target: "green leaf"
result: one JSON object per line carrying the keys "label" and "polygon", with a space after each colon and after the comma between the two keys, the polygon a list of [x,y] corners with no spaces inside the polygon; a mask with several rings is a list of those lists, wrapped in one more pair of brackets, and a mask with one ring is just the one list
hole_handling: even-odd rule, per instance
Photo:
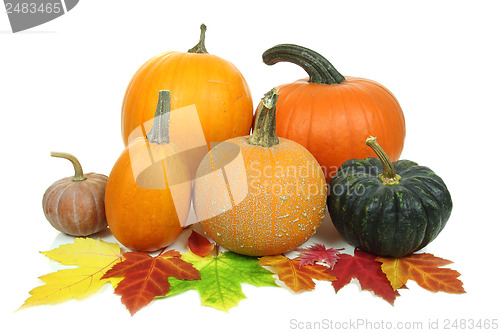
{"label": "green leaf", "polygon": [[277,286],[272,272],[265,269],[259,265],[258,258],[243,256],[232,252],[226,251],[215,257],[211,255],[204,257],[197,256],[191,252],[183,253],[181,259],[190,263],[200,272],[201,280],[180,280],[172,277],[168,278],[171,285],[169,293],[165,297],[173,296],[189,290],[197,290],[200,295],[202,305],[212,307],[226,312],[231,308],[237,305],[239,301],[246,298],[241,288],[241,283],[246,283],[257,287],[266,286]]}

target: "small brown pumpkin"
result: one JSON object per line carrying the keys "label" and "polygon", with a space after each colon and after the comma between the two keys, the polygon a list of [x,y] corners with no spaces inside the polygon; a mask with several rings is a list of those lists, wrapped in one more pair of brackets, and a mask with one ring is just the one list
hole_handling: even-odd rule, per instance
{"label": "small brown pumpkin", "polygon": [[52,226],[59,231],[74,236],[87,236],[104,230],[107,226],[104,203],[104,196],[107,179],[107,176],[101,174],[91,173],[84,174],[81,165],[75,156],[65,153],[60,153],[52,152],[50,156],[64,158],[72,162],[76,174],[72,177],[66,177],[59,180],[52,184],[46,191],[43,197],[42,203],[45,216]]}

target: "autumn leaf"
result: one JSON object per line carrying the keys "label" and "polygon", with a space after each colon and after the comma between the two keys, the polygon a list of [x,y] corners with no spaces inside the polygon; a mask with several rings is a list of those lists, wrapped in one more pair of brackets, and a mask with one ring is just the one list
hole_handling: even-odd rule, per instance
{"label": "autumn leaf", "polygon": [[227,312],[231,308],[237,305],[239,301],[246,298],[241,289],[241,284],[244,283],[259,287],[264,286],[277,286],[272,273],[260,266],[257,258],[240,255],[232,252],[227,251],[220,254],[216,257],[209,255],[202,257],[196,255],[191,252],[183,253],[181,258],[186,261],[192,263],[194,267],[200,271],[201,280],[186,281],[173,278],[169,278],[171,285],[170,293],[166,294],[167,297],[179,294],[188,290],[197,290],[201,298],[201,304],[210,307]]}
{"label": "autumn leaf", "polygon": [[157,296],[165,295],[170,289],[169,277],[175,277],[179,279],[193,280],[200,279],[199,271],[194,268],[192,264],[186,262],[180,258],[180,253],[174,250],[170,250],[155,257],[143,252],[127,252],[123,255],[125,260],[117,264],[103,276],[103,278],[118,277],[125,277],[117,286],[115,290],[115,294],[121,295],[122,302],[127,308],[132,315],[152,301]]}
{"label": "autumn leaf", "polygon": [[385,258],[379,257],[376,260],[382,263],[381,269],[385,273],[393,288],[395,290],[406,284],[409,279],[414,281],[423,288],[433,292],[441,291],[456,294],[465,293],[462,282],[457,278],[461,275],[457,271],[450,269],[440,267],[454,263],[451,261],[439,258],[427,253],[414,254],[400,258]]}
{"label": "autumn leaf", "polygon": [[212,252],[214,248],[214,244],[211,242],[205,237],[201,235],[194,231],[193,230],[188,240],[188,246],[190,250],[190,251],[199,256],[204,257],[208,255]]}
{"label": "autumn leaf", "polygon": [[319,280],[334,281],[335,277],[329,268],[323,265],[306,265],[301,267],[300,260],[299,258],[290,259],[282,255],[276,255],[274,256],[266,256],[259,259],[259,263],[263,266],[269,266],[277,269],[278,277],[284,283],[295,292],[308,290],[312,290],[316,287],[313,279]]}
{"label": "autumn leaf", "polygon": [[112,282],[117,279],[101,279],[106,272],[114,265],[120,262],[122,259],[119,245],[89,238],[75,238],[74,243],[62,245],[55,249],[41,253],[50,258],[62,264],[67,265],[78,266],[77,268],[60,270],[40,277],[40,280],[46,284],[37,287],[30,291],[30,296],[20,308],[21,309],[29,306],[60,303],[72,299],[81,299],[92,294],[98,290],[106,283]]}
{"label": "autumn leaf", "polygon": [[376,295],[381,297],[392,305],[399,294],[396,290],[394,290],[381,268],[381,263],[376,261],[377,257],[355,248],[354,256],[346,254],[340,254],[337,262],[332,270],[333,275],[337,277],[337,280],[331,283],[337,292],[352,280],[352,278],[356,278],[359,282],[363,290],[372,290]]}
{"label": "autumn leaf", "polygon": [[335,249],[331,248],[327,249],[323,244],[314,243],[313,245],[308,247],[304,249],[296,249],[299,253],[298,257],[300,262],[299,267],[300,268],[305,265],[313,265],[317,263],[322,263],[327,265],[330,269],[334,266],[338,259],[339,251]]}

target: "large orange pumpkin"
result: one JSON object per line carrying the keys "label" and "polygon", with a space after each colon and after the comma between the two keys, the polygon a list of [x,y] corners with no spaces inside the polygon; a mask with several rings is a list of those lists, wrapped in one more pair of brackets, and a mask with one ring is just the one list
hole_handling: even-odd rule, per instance
{"label": "large orange pumpkin", "polygon": [[144,251],[153,251],[166,247],[174,241],[182,231],[187,218],[191,201],[191,186],[190,175],[188,166],[169,139],[169,105],[170,95],[168,91],[160,91],[157,111],[150,131],[146,137],[138,137],[129,143],[115,164],[109,176],[105,192],[105,209],[109,227],[112,233],[119,242],[130,249]]}
{"label": "large orange pumpkin", "polygon": [[295,63],[300,66],[309,74],[309,78],[278,86],[280,97],[277,106],[276,128],[278,136],[290,139],[304,146],[313,154],[320,164],[328,181],[334,176],[339,166],[346,160],[357,158],[375,157],[373,151],[364,145],[356,144],[364,141],[366,137],[376,136],[391,160],[397,160],[402,152],[405,136],[405,122],[402,110],[394,95],[386,88],[377,82],[363,78],[343,76],[321,55],[307,48],[290,44],[280,44],[264,52],[263,59],[266,64],[271,65],[283,61]]}
{"label": "large orange pumpkin", "polygon": [[274,90],[264,96],[263,101],[257,111],[256,127],[251,136],[230,139],[214,147],[205,157],[200,164],[194,184],[194,208],[204,230],[215,242],[236,253],[255,256],[272,255],[291,251],[307,241],[315,232],[324,217],[327,195],[325,178],[318,163],[306,149],[293,141],[276,137],[275,123],[277,91]]}
{"label": "large orange pumpkin", "polygon": [[[125,145],[138,136],[134,130],[149,120],[153,118],[158,90],[169,90],[172,95],[171,106],[172,110],[195,104],[207,143],[220,142],[230,138],[249,134],[252,122],[253,108],[250,90],[242,74],[232,63],[217,56],[208,53],[204,45],[206,27],[202,24],[200,42],[187,52],[170,51],[155,56],[141,66],[131,80],[125,94],[122,107],[122,137]],[[145,133],[150,129],[146,128]]]}

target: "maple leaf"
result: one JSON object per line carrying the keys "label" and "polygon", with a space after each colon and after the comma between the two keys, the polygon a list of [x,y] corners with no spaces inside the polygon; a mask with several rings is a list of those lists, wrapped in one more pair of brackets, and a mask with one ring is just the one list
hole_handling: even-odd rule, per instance
{"label": "maple leaf", "polygon": [[338,259],[339,251],[335,249],[331,248],[327,249],[323,244],[314,243],[314,244],[304,249],[296,249],[299,253],[298,257],[300,262],[299,268],[305,265],[312,265],[318,263],[323,263],[327,265],[330,269],[334,266]]}
{"label": "maple leaf", "polygon": [[356,278],[359,282],[363,290],[372,290],[376,295],[381,297],[392,305],[399,294],[391,285],[388,279],[381,268],[381,263],[376,261],[377,257],[367,253],[356,248],[353,256],[346,254],[340,254],[337,262],[331,272],[336,276],[337,280],[331,283],[337,292],[352,280],[352,278]]}
{"label": "maple leaf", "polygon": [[191,252],[183,253],[181,258],[186,261],[192,263],[194,267],[198,269],[201,276],[201,280],[185,281],[170,277],[171,289],[166,297],[176,295],[188,290],[197,290],[201,298],[201,304],[210,307],[227,312],[231,308],[237,305],[239,301],[246,298],[241,288],[241,284],[244,283],[259,287],[264,286],[277,286],[272,273],[260,266],[257,258],[240,255],[229,251],[220,254],[216,257],[209,255],[202,257],[196,255]]}
{"label": "maple leaf", "polygon": [[211,242],[206,238],[198,233],[194,231],[193,230],[188,240],[188,246],[191,252],[199,256],[204,257],[208,255],[212,252],[214,248],[214,244]]}
{"label": "maple leaf", "polygon": [[65,265],[75,265],[79,268],[61,270],[39,277],[45,284],[30,291],[30,296],[19,309],[35,305],[52,304],[57,304],[72,299],[81,299],[92,294],[101,288],[105,283],[116,282],[116,279],[101,279],[104,274],[114,265],[122,260],[119,244],[110,243],[100,240],[94,240],[90,238],[75,238],[74,243],[62,245],[55,249],[41,253],[53,260]]}
{"label": "maple leaf", "polygon": [[379,257],[376,260],[382,263],[381,269],[386,275],[391,284],[392,288],[395,290],[406,284],[409,279],[414,281],[423,288],[433,292],[441,291],[456,294],[465,293],[462,282],[457,278],[461,275],[457,271],[446,268],[439,267],[454,263],[451,261],[439,258],[427,253],[420,254],[413,254],[400,258],[385,258]]}
{"label": "maple leaf", "polygon": [[279,279],[295,292],[307,290],[312,290],[316,287],[313,279],[319,280],[334,281],[335,277],[329,268],[323,265],[306,265],[301,267],[300,259],[298,258],[290,259],[282,255],[277,255],[273,256],[266,256],[259,259],[259,263],[264,266],[269,266],[277,269]]}
{"label": "maple leaf", "polygon": [[170,250],[155,257],[143,252],[127,252],[123,254],[125,260],[117,264],[104,275],[103,278],[118,277],[125,277],[117,286],[115,290],[115,294],[122,295],[121,301],[127,308],[132,315],[152,301],[157,296],[165,295],[170,289],[169,277],[175,277],[179,279],[193,280],[200,279],[200,275],[198,271],[193,265],[182,260],[179,252],[174,250]]}

